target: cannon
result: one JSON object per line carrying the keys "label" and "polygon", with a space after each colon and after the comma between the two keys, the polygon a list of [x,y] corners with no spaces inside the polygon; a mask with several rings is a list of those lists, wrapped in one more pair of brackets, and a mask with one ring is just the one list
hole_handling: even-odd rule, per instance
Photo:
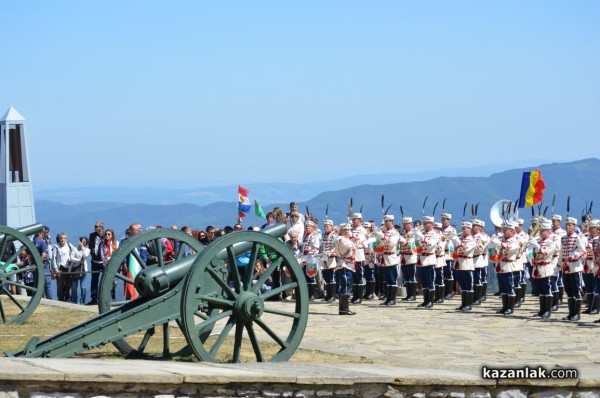
{"label": "cannon", "polygon": [[[68,357],[111,343],[127,357],[143,357],[149,341],[156,337],[155,330],[162,327],[162,355],[166,357],[184,353],[194,354],[199,360],[215,362],[239,362],[245,331],[251,347],[250,351],[258,362],[288,360],[298,347],[306,328],[308,312],[308,295],[305,277],[297,261],[289,249],[278,239],[286,233],[285,225],[279,224],[260,231],[245,231],[232,233],[218,238],[205,248],[192,237],[182,232],[165,229],[153,230],[131,237],[114,253],[104,270],[99,291],[99,316],[41,342],[34,336],[21,352],[6,355],[18,357]],[[269,251],[277,259],[269,264],[262,275],[253,281],[253,266],[261,250]],[[176,353],[172,353],[169,323],[176,323],[184,334],[187,345]],[[261,288],[271,275],[284,267],[290,281],[261,294]],[[140,254],[140,245],[146,242],[154,242],[158,250],[158,264],[147,265]],[[286,291],[294,290],[296,299],[289,310],[280,309],[268,300]],[[172,239],[180,243],[173,262],[166,263],[162,257],[162,239]],[[249,252],[249,264],[246,272],[240,273],[236,264],[236,256]],[[123,264],[138,264],[141,271],[133,278],[123,272]],[[120,289],[138,294],[137,298],[120,300],[115,291]],[[233,337],[233,345],[223,344],[228,337]],[[267,343],[277,348],[267,350],[263,348]],[[196,253],[186,256],[191,251]]]}
{"label": "cannon", "polygon": [[[0,317],[3,323],[22,323],[26,321],[38,305],[44,293],[44,265],[38,251],[28,236],[41,232],[43,228],[41,224],[35,224],[16,229],[5,226],[0,226],[0,273]],[[27,251],[29,255],[28,258],[29,266],[18,266],[21,254]],[[12,291],[12,287],[25,290],[29,297],[26,301],[19,295]],[[29,273],[34,276],[33,284],[28,284],[23,283],[24,276]]]}

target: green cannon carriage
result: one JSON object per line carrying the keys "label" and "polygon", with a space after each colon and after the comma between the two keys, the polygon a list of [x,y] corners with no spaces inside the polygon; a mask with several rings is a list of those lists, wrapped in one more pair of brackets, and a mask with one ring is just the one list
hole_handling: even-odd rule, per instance
{"label": "green cannon carriage", "polygon": [[[99,316],[42,341],[36,337],[32,338],[22,351],[9,355],[17,357],[68,357],[111,343],[122,353],[129,357],[143,357],[149,342],[156,338],[162,349],[162,356],[193,354],[200,360],[215,362],[239,362],[242,345],[249,346],[256,361],[283,361],[289,359],[298,347],[306,328],[308,312],[308,295],[305,277],[295,257],[279,239],[286,233],[285,225],[279,224],[261,231],[247,231],[231,233],[217,239],[205,247],[194,238],[182,232],[166,229],[151,230],[128,239],[113,255],[103,271],[99,292]],[[158,250],[158,264],[146,265],[139,253],[138,247],[145,242],[153,242]],[[253,266],[261,250],[269,251],[276,260],[266,265],[263,275],[253,275]],[[164,238],[180,242],[173,262],[164,263],[161,242]],[[261,287],[276,272],[285,270],[287,281],[280,286],[261,293]],[[174,353],[171,347],[175,338],[169,331],[169,323],[178,325],[185,337],[185,345]],[[290,289],[295,294],[295,302],[283,306],[269,300]],[[244,272],[238,272],[236,257],[249,252],[249,264]],[[134,287],[138,298],[117,301],[115,290],[133,291]],[[133,278],[122,269],[132,260],[142,270]],[[162,333],[156,333],[157,328],[162,328]],[[223,344],[228,339],[232,344]]]}

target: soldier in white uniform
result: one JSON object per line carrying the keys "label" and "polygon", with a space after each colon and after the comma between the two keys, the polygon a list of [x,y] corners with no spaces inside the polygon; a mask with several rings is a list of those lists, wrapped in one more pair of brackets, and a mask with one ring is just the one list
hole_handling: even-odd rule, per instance
{"label": "soldier in white uniform", "polygon": [[536,281],[535,285],[537,286],[539,293],[539,312],[535,315],[545,319],[549,318],[551,314],[552,296],[550,289],[550,278],[554,273],[554,265],[553,258],[558,249],[555,241],[552,236],[551,227],[551,221],[545,220],[540,223],[539,234],[539,238],[533,237],[531,242],[531,246],[533,250],[532,267],[531,279]]}
{"label": "soldier in white uniform", "polygon": [[[556,254],[555,263],[557,267],[557,271],[553,277],[551,277],[551,286],[554,297],[556,291],[556,299],[553,298],[553,304],[552,311],[556,311],[558,309],[559,305],[563,304],[564,290],[563,277],[563,273],[562,269],[558,263],[558,256],[560,252]],[[561,242],[561,238],[566,234],[565,230],[561,228],[562,216],[558,214],[553,214],[551,218],[552,224],[552,228],[553,236],[560,249]]]}
{"label": "soldier in white uniform", "polygon": [[336,291],[335,269],[336,265],[336,261],[332,251],[334,243],[338,236],[334,231],[333,224],[333,220],[327,219],[323,222],[324,228],[324,233],[320,248],[322,275],[325,285],[325,297],[323,300],[329,303],[335,301]]}
{"label": "soldier in white uniform", "polygon": [[583,270],[583,263],[585,262],[586,248],[582,237],[576,233],[577,219],[573,217],[567,217],[566,226],[566,233],[561,239],[561,249],[559,257],[559,263],[563,271],[564,284],[568,299],[569,315],[562,320],[579,321],[580,317],[582,300],[580,288],[581,284],[581,274]]}
{"label": "soldier in white uniform", "polygon": [[305,234],[302,245],[303,247],[303,254],[306,261],[304,264],[304,270],[309,292],[309,301],[313,301],[316,297],[316,275],[311,273],[318,272],[318,268],[317,270],[312,269],[313,265],[318,263],[316,259],[320,249],[320,240],[313,221],[307,220],[305,223]]}
{"label": "soldier in white uniform", "polygon": [[586,296],[586,308],[585,313],[590,314],[594,306],[593,302],[595,287],[595,276],[593,270],[594,261],[593,246],[593,240],[596,233],[596,228],[594,225],[593,220],[588,220],[586,215],[586,221],[585,221],[587,232],[585,235],[585,242],[587,255],[584,264],[584,269],[582,275]]}
{"label": "soldier in white uniform", "polygon": [[415,235],[415,239],[420,246],[419,260],[417,263],[417,270],[423,291],[423,303],[419,307],[428,309],[432,307],[435,299],[435,287],[434,283],[436,259],[435,252],[441,236],[433,228],[434,217],[430,216],[423,216],[423,228],[424,234],[418,231]]}
{"label": "soldier in white uniform", "polygon": [[[365,256],[365,260],[363,266],[366,285],[365,291],[363,299],[368,301],[373,299],[374,295],[376,280],[376,253],[372,244],[365,244],[365,248],[364,250]],[[374,229],[374,225],[370,222],[364,222],[363,226],[367,232],[367,235],[370,236]]]}
{"label": "soldier in white uniform", "polygon": [[405,233],[404,236],[399,236],[400,261],[403,277],[407,292],[407,296],[402,299],[404,301],[416,301],[416,279],[415,275],[418,256],[416,253],[415,230],[413,230],[412,217],[406,216],[401,219]]}
{"label": "soldier in white uniform", "polygon": [[340,227],[340,234],[335,241],[333,249],[333,253],[336,258],[336,278],[339,284],[339,315],[354,315],[355,313],[349,310],[349,286],[352,280],[352,275],[354,272],[355,253],[356,249],[355,245],[350,238],[350,232],[351,226],[348,224],[342,224]]}
{"label": "soldier in white uniform", "polygon": [[356,247],[355,260],[355,270],[353,274],[353,296],[351,302],[354,304],[361,304],[365,288],[364,270],[365,252],[365,242],[367,238],[367,231],[362,224],[362,213],[353,213],[352,218],[351,239],[354,243]]}
{"label": "soldier in white uniform", "polygon": [[456,236],[452,238],[452,243],[454,244],[457,257],[454,267],[455,272],[461,291],[461,306],[456,310],[465,311],[471,311],[474,297],[473,280],[474,263],[473,259],[476,243],[472,235],[472,223],[465,220],[462,224],[462,238]]}
{"label": "soldier in white uniform", "polygon": [[[591,244],[594,260],[593,268],[593,272],[595,276],[595,288],[593,300],[593,308],[590,314],[596,314],[600,313],[600,220],[595,219],[591,221],[590,225],[591,233]],[[596,320],[595,323],[600,323],[600,320]]]}
{"label": "soldier in white uniform", "polygon": [[386,286],[386,299],[381,305],[391,306],[396,304],[396,297],[398,289],[398,270],[399,258],[396,250],[400,236],[394,225],[394,215],[384,215],[384,226],[382,231],[375,232],[377,239],[377,244],[384,248],[381,254],[381,270]]}
{"label": "soldier in white uniform", "polygon": [[451,241],[452,237],[457,235],[456,228],[450,224],[452,216],[450,213],[443,212],[441,215],[442,219],[442,241],[445,242],[445,255],[446,265],[444,269],[445,289],[445,299],[451,299],[454,295],[455,284],[454,275],[454,264],[455,260],[452,256],[454,251],[454,247]]}
{"label": "soldier in white uniform", "polygon": [[520,307],[524,300],[526,288],[526,283],[524,277],[524,271],[525,263],[527,262],[525,254],[525,250],[529,245],[529,237],[525,231],[523,231],[523,225],[524,221],[521,217],[516,219],[515,235],[518,239],[520,243],[520,250],[516,261],[515,262],[515,270],[513,276],[514,285],[516,298],[515,307]]}
{"label": "soldier in white uniform", "polygon": [[475,249],[473,254],[474,266],[473,282],[475,291],[473,304],[480,305],[483,300],[485,302],[487,290],[487,278],[488,256],[487,250],[491,238],[484,232],[485,223],[483,220],[477,219],[472,219],[473,229],[473,237],[476,244]]}
{"label": "soldier in white uniform", "polygon": [[434,229],[439,237],[436,247],[435,252],[436,261],[435,270],[435,298],[434,303],[438,304],[444,302],[445,291],[444,276],[444,268],[446,265],[445,254],[445,250],[446,242],[442,241],[443,236],[441,231],[442,231],[442,222],[434,222]]}
{"label": "soldier in white uniform", "polygon": [[494,238],[490,245],[499,248],[500,258],[496,265],[496,272],[498,277],[498,281],[503,307],[496,313],[507,315],[511,315],[514,311],[516,298],[514,289],[513,274],[515,270],[515,264],[520,251],[520,243],[518,239],[515,235],[516,222],[512,221],[506,220],[502,224],[502,229],[503,237],[499,240]]}

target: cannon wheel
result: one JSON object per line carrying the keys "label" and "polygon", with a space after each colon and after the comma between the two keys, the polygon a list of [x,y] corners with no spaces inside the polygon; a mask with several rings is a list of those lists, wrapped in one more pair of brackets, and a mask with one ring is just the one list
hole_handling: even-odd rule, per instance
{"label": "cannon wheel", "polygon": [[[7,261],[0,262],[0,290],[3,296],[0,300],[0,317],[3,323],[22,323],[26,321],[38,305],[44,293],[44,286],[45,280],[44,265],[37,249],[31,240],[24,234],[12,228],[4,226],[0,226],[0,236],[4,236],[0,241],[0,258],[4,258],[11,245],[11,241],[15,244],[16,252],[6,259]],[[19,256],[26,249],[30,255],[30,265],[26,267],[20,268],[15,264],[18,260]],[[13,286],[17,288],[22,288],[32,295],[28,302],[19,300],[19,296],[12,293],[11,289]],[[22,281],[22,277],[29,271],[34,272],[35,286],[27,286]]]}
{"label": "cannon wheel", "polygon": [[[199,359],[212,362],[240,362],[242,354],[242,345],[246,345],[249,356],[243,360],[251,360],[254,356],[258,362],[288,360],[298,347],[306,328],[308,313],[308,295],[305,277],[292,252],[278,240],[264,233],[246,231],[229,234],[216,240],[198,256],[191,271],[186,278],[182,293],[181,312],[182,329],[191,348]],[[231,272],[227,264],[235,264],[234,244],[240,242],[251,242],[249,267],[253,268],[261,246],[276,253],[280,257],[268,266],[262,276],[253,285],[252,278],[253,272],[246,272],[242,278],[236,266]],[[291,280],[282,286],[261,294],[259,289],[277,268],[286,266]],[[287,310],[276,308],[267,300],[289,289],[294,289],[296,298],[293,309]],[[218,253],[225,250],[227,254],[227,260],[219,260]],[[232,333],[233,344],[223,344]],[[251,346],[242,340],[245,330]],[[229,287],[228,281],[232,284],[233,288]]]}
{"label": "cannon wheel", "polygon": [[[157,266],[162,267],[169,264],[163,261],[161,238],[165,238],[180,241],[179,251],[175,253],[174,258],[179,260],[184,254],[184,247],[189,247],[197,253],[203,250],[204,246],[195,238],[180,231],[168,229],[157,229],[138,234],[124,242],[114,253],[104,269],[98,294],[99,300],[99,313],[105,313],[123,305],[132,299],[116,300],[120,297],[112,298],[117,295],[114,289],[118,282],[122,282],[123,289],[130,289],[135,291],[132,278],[122,274],[121,265],[131,253],[136,259],[141,269]],[[132,357],[143,357],[148,342],[154,335],[155,331],[154,327],[146,330],[141,342],[134,349],[132,338],[118,340],[112,343],[122,354]],[[149,241],[154,241],[158,250],[158,264],[148,265],[143,261],[136,249],[139,245]],[[171,356],[168,334],[168,323],[164,323],[163,328],[162,356],[167,357]]]}

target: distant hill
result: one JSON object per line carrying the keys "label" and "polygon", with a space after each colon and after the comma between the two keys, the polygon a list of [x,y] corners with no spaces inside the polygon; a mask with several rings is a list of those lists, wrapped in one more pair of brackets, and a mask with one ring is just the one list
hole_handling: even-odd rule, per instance
{"label": "distant hill", "polygon": [[[480,216],[489,223],[489,211],[493,203],[501,199],[517,199],[523,172],[539,167],[546,183],[544,206],[550,204],[553,194],[557,193],[555,211],[564,215],[566,211],[566,197],[571,195],[571,214],[579,218],[587,202],[596,199],[600,200],[600,159],[593,158],[573,162],[546,164],[496,173],[486,177],[440,177],[422,181],[364,185],[343,189],[325,188],[309,200],[298,202],[302,211],[307,207],[320,221],[324,218],[326,206],[329,205],[329,217],[338,223],[346,220],[348,199],[353,198],[354,211],[358,211],[361,206],[365,219],[381,220],[380,198],[384,193],[386,205],[393,204],[389,211],[399,217],[399,208],[401,204],[405,214],[421,219],[423,199],[429,195],[425,211],[430,215],[436,202],[440,202],[435,215],[439,218],[442,202],[446,197],[446,210],[454,215],[455,224],[460,223],[465,202],[480,203],[479,210]],[[178,227],[186,225],[196,228],[204,228],[208,225],[218,226],[231,225],[236,222],[237,202],[218,201],[204,206],[182,202],[178,204],[128,204],[98,201],[78,204],[64,204],[53,201],[41,200],[36,202],[37,220],[52,227],[54,233],[64,229],[71,237],[90,234],[95,220],[101,219],[120,236],[131,222],[141,222],[143,226],[159,224],[168,227],[175,223]],[[280,184],[281,193],[273,191],[269,195],[287,195],[276,201],[261,203],[267,212],[275,206],[280,206],[287,210],[289,201],[296,199],[299,195],[293,188],[295,184]],[[262,198],[265,191],[255,187],[250,190],[253,197]],[[256,219],[251,213],[245,220],[244,225],[255,225]],[[522,214],[527,220],[532,216],[529,208]],[[139,195],[137,202],[146,202],[147,196]],[[470,206],[466,217],[470,218]],[[259,219],[258,225],[265,221]]]}

